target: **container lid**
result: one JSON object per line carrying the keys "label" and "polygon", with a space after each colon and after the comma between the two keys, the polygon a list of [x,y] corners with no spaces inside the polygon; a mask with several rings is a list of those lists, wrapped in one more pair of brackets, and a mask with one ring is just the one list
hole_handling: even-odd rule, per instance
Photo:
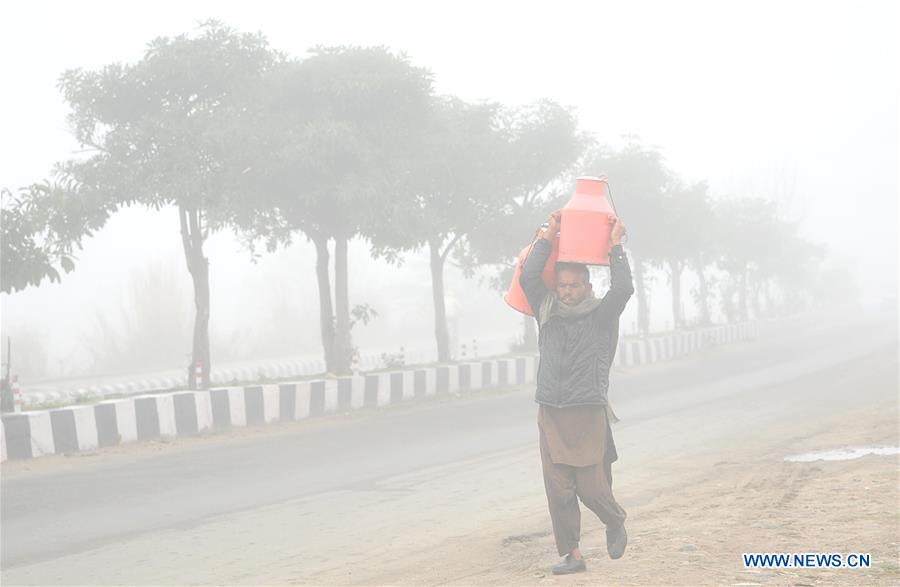
{"label": "container lid", "polygon": [[605,176],[596,177],[594,176],[581,176],[576,179],[576,187],[575,192],[579,194],[601,195],[605,195],[607,189],[607,180]]}

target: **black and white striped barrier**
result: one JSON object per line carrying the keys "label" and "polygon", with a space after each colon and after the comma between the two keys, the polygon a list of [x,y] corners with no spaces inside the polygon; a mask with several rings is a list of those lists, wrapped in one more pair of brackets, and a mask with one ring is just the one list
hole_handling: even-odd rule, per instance
{"label": "black and white striped barrier", "polygon": [[[173,390],[184,384],[184,378],[173,371],[160,376],[127,382],[36,391],[30,390],[24,394],[23,401],[26,407],[51,402],[83,403],[89,401],[93,402],[114,397],[131,396],[143,393],[156,393],[168,390]],[[298,361],[280,361],[260,362],[251,366],[214,368],[209,377],[213,386],[235,385],[239,382],[243,382],[264,379],[284,379],[309,377],[325,371],[327,366],[321,358]],[[433,350],[424,348],[411,348],[403,351],[402,355],[405,362],[413,364],[423,364],[435,361]],[[380,369],[384,362],[383,353],[363,353],[357,366],[361,370],[367,371]],[[499,346],[484,340],[488,349]]]}
{"label": "black and white striped barrier", "polygon": [[758,321],[738,324],[719,326],[636,339],[620,339],[614,365],[621,367],[632,367],[669,360],[715,346],[746,340],[752,340],[758,336],[759,326]]}
{"label": "black and white striped barrier", "polygon": [[[422,368],[285,383],[222,387],[201,391],[182,391],[107,400],[91,405],[77,405],[48,410],[32,411],[4,415],[0,427],[0,450],[3,459],[24,459],[55,454],[67,454],[125,443],[168,437],[191,435],[234,427],[262,425],[278,421],[292,421],[363,408],[382,407],[420,397],[530,384],[536,380],[537,355],[525,355]],[[745,323],[633,340],[621,339],[615,361],[615,366],[628,367],[659,362],[715,345],[754,338],[758,331],[757,323]]]}
{"label": "black and white striped barrier", "polygon": [[536,356],[521,356],[450,365],[297,382],[217,388],[200,391],[184,391],[107,400],[91,405],[78,405],[43,411],[30,411],[3,416],[0,432],[2,459],[24,459],[55,454],[68,454],[131,442],[167,437],[191,435],[234,427],[262,425],[277,421],[292,421],[367,407],[381,407],[419,397],[472,391],[485,388],[522,385],[534,382],[537,363]]}

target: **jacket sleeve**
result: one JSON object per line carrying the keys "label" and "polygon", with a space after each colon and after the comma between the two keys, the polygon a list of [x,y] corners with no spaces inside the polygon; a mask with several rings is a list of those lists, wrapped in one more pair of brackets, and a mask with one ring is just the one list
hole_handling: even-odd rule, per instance
{"label": "jacket sleeve", "polygon": [[615,245],[610,252],[610,289],[602,299],[600,306],[596,309],[602,322],[607,323],[619,317],[624,310],[627,303],[634,292],[633,282],[629,263],[626,255],[621,245]]}
{"label": "jacket sleeve", "polygon": [[543,271],[552,251],[552,244],[547,240],[539,237],[534,244],[522,267],[519,283],[534,313],[536,319],[540,321],[538,313],[542,302],[549,292],[543,281]]}

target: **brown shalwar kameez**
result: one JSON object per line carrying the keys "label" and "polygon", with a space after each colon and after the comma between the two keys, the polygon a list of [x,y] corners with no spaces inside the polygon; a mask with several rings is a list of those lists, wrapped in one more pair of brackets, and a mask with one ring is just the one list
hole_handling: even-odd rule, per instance
{"label": "brown shalwar kameez", "polygon": [[626,513],[615,500],[612,493],[611,464],[618,458],[610,429],[607,406],[580,406],[556,408],[540,404],[538,415],[541,457],[545,485],[556,545],[560,556],[565,556],[580,544],[580,510],[577,497],[610,528],[624,524]]}

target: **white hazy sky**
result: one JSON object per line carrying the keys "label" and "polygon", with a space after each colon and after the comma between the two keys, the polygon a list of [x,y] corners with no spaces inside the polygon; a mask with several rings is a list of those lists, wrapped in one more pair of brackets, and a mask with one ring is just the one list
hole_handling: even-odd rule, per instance
{"label": "white hazy sky", "polygon": [[[688,179],[707,179],[716,195],[752,193],[777,197],[785,214],[802,222],[803,233],[830,246],[836,258],[856,266],[868,296],[897,295],[898,169],[898,13],[896,2],[753,2],[557,2],[532,5],[520,2],[95,2],[6,2],[0,8],[0,59],[4,91],[0,95],[0,185],[13,188],[47,177],[53,162],[67,158],[77,146],[66,129],[66,110],[55,84],[60,73],[69,67],[97,68],[110,62],[139,60],[149,39],[191,31],[199,21],[214,17],[242,31],[262,31],[274,47],[298,56],[317,44],[385,45],[406,52],[414,63],[433,70],[439,91],[474,100],[485,98],[516,105],[547,97],[577,108],[583,127],[610,143],[629,133],[661,148],[671,167]],[[77,272],[58,284],[3,297],[4,322],[64,331],[73,339],[89,315],[113,300],[129,276],[155,260],[183,270],[175,215],[129,211],[88,242]],[[250,267],[226,234],[209,243],[213,264],[227,269],[216,304],[240,314],[248,295],[240,287],[263,270]],[[429,325],[430,301],[425,299],[419,317]],[[59,362],[78,343],[60,343]],[[429,338],[432,327],[422,325],[414,337]],[[166,246],[159,247],[158,234],[170,234]],[[311,253],[304,249],[296,253],[306,264]]]}

